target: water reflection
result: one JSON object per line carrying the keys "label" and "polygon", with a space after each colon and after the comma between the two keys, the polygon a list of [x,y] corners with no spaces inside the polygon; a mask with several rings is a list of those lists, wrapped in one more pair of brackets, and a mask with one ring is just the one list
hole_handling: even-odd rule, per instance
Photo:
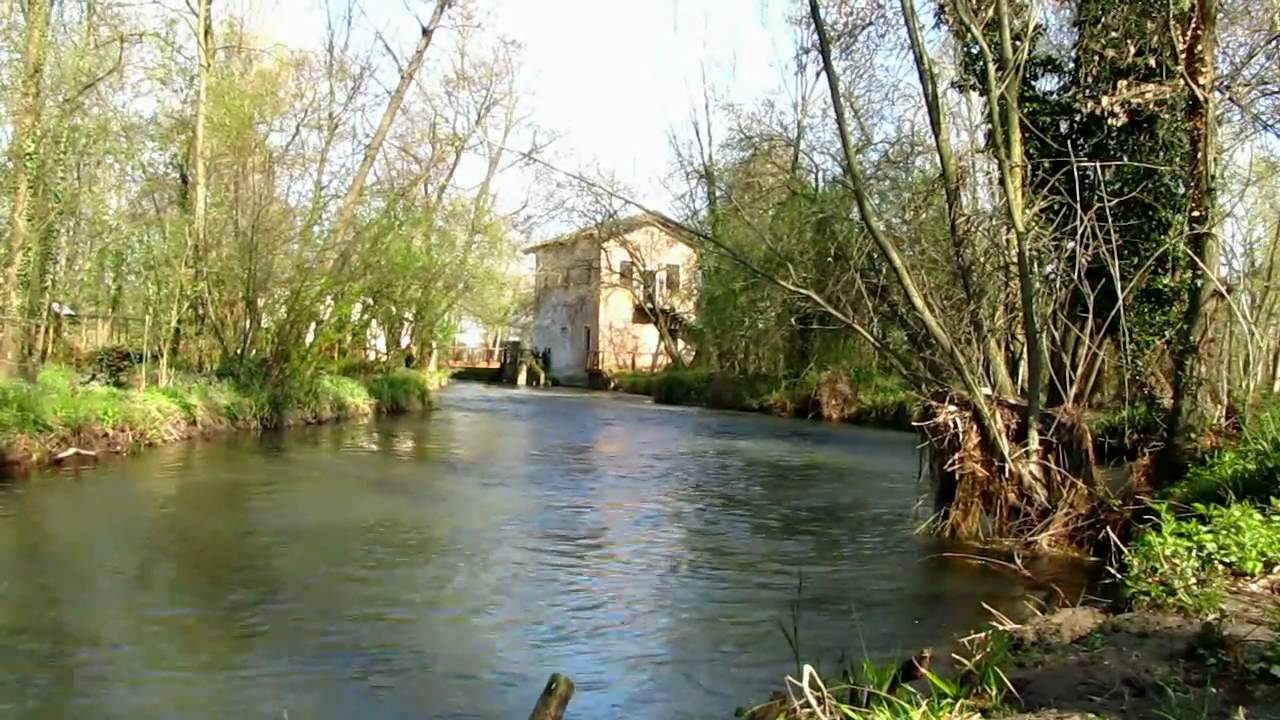
{"label": "water reflection", "polygon": [[806,655],[831,663],[843,652],[894,653],[982,623],[981,601],[1012,604],[1025,588],[991,569],[942,559],[935,544],[912,534],[917,455],[909,435],[649,405],[631,398],[564,392],[529,392],[461,385],[443,394],[442,408],[431,416],[193,443],[158,450],[85,473],[41,477],[0,490],[0,711],[11,717],[282,717],[392,717],[491,718],[524,715],[549,671],[567,672],[579,683],[573,717],[696,718],[727,716],[735,704],[769,689],[791,665],[777,622],[786,619],[802,572],[801,625]]}

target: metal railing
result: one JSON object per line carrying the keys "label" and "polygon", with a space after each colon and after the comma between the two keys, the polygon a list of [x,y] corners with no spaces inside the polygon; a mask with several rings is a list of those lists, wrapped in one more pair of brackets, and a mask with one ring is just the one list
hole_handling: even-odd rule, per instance
{"label": "metal railing", "polygon": [[447,366],[456,368],[465,367],[496,368],[500,366],[502,358],[502,351],[496,348],[482,347],[454,346],[450,350],[446,362]]}

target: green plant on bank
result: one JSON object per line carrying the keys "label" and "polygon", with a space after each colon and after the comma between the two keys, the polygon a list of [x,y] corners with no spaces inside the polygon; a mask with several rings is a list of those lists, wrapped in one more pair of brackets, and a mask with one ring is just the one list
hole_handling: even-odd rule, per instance
{"label": "green plant on bank", "polygon": [[1161,698],[1159,706],[1154,710],[1154,717],[1160,720],[1205,720],[1210,717],[1212,710],[1211,694],[1210,689],[1200,693],[1195,693],[1180,691],[1168,685],[1162,685],[1164,692]]}
{"label": "green plant on bank", "polygon": [[[623,392],[651,396],[657,404],[702,405],[715,408],[805,417],[820,416],[815,399],[818,383],[818,373],[811,371],[792,379],[763,375],[743,376],[688,368],[654,373],[623,373],[613,377],[617,388]],[[856,424],[910,430],[919,399],[905,383],[895,378],[868,372],[848,372],[856,392],[853,411],[846,417],[835,418]]]}
{"label": "green plant on bank", "polygon": [[1193,514],[1179,515],[1169,503],[1156,503],[1157,520],[1141,533],[1130,549],[1124,583],[1130,598],[1140,605],[1170,608],[1201,614],[1211,614],[1221,605],[1226,581],[1234,576],[1252,577],[1271,571],[1280,565],[1280,501],[1273,501],[1265,508],[1245,503],[1220,506],[1197,504],[1192,506]]}
{"label": "green plant on bank", "polygon": [[394,413],[427,407],[431,390],[441,379],[406,369],[370,378],[367,385],[353,378],[324,374],[289,390],[287,399],[272,398],[265,389],[202,378],[180,378],[168,387],[143,390],[123,389],[93,382],[82,382],[73,370],[63,367],[46,367],[33,383],[17,380],[0,382],[0,455],[16,461],[41,462],[51,454],[65,447],[101,447],[127,453],[145,446],[176,440],[195,432],[227,428],[259,429],[283,423],[316,423],[371,416],[375,411]]}
{"label": "green plant on bank", "polygon": [[1186,479],[1166,493],[1169,498],[1182,503],[1221,503],[1236,500],[1264,504],[1280,495],[1280,412],[1272,411],[1257,418],[1246,431],[1240,442],[1233,447],[1210,454],[1189,468]]}
{"label": "green plant on bank", "polygon": [[1101,412],[1090,419],[1089,424],[1093,436],[1095,452],[1101,460],[1132,460],[1137,458],[1141,451],[1164,437],[1164,419],[1168,411],[1150,403],[1137,403]]}
{"label": "green plant on bank", "polygon": [[1087,652],[1091,653],[1099,651],[1105,646],[1106,642],[1105,637],[1102,633],[1095,630],[1079,641],[1079,645]]}
{"label": "green plant on bank", "polygon": [[368,393],[376,403],[379,410],[385,413],[400,413],[428,409],[430,402],[430,394],[433,388],[431,379],[423,373],[407,369],[399,369],[372,378],[368,384]]}

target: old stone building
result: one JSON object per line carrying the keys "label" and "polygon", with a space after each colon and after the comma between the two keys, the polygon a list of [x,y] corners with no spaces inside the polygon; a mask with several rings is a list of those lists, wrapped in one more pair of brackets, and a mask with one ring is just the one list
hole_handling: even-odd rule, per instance
{"label": "old stone building", "polygon": [[562,384],[588,385],[592,377],[619,371],[652,371],[667,366],[675,353],[687,357],[689,349],[682,335],[695,307],[697,267],[695,251],[681,239],[680,232],[655,216],[641,215],[589,227],[527,249],[536,257],[536,298],[530,345],[537,350],[550,349],[551,375]]}

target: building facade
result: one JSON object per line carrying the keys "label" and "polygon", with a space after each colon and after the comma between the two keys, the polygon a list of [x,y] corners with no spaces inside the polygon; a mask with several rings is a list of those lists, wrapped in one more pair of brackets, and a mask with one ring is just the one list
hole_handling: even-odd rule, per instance
{"label": "building facade", "polygon": [[626,371],[653,371],[669,365],[674,354],[687,358],[689,347],[683,334],[696,306],[697,255],[676,230],[656,217],[639,216],[607,223],[570,234],[528,249],[536,258],[536,293],[530,345],[536,350],[550,349],[551,375],[564,384],[588,385],[592,374]]}

